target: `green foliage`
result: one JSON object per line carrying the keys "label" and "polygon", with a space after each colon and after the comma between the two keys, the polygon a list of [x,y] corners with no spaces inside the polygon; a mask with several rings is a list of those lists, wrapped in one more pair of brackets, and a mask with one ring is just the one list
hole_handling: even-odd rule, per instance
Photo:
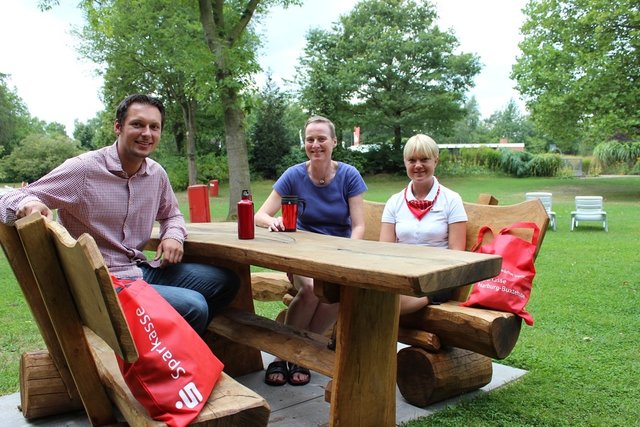
{"label": "green foliage", "polygon": [[562,161],[559,155],[555,154],[545,154],[535,155],[524,151],[522,152],[502,149],[500,165],[501,169],[506,173],[516,177],[539,176],[556,176],[562,165]]}
{"label": "green foliage", "polygon": [[[188,168],[186,159],[183,155],[163,153],[161,156],[154,156],[155,160],[159,162],[166,170],[173,189],[176,191],[185,191],[189,185]],[[208,153],[198,157],[196,161],[199,165],[199,170],[198,183],[205,184],[214,179],[221,181],[227,181],[229,177],[228,170],[228,164],[226,156],[213,153]]]}
{"label": "green foliage", "polygon": [[529,153],[509,150],[502,150],[501,157],[501,167],[504,172],[517,177],[522,177],[529,176],[528,169],[529,171],[528,164],[531,160],[533,156]]}
{"label": "green foliage", "polygon": [[464,163],[470,165],[485,167],[491,170],[498,170],[501,162],[501,152],[492,148],[485,147],[481,148],[464,148],[460,149],[460,155]]}
{"label": "green foliage", "polygon": [[0,155],[6,155],[10,154],[20,141],[26,137],[33,130],[32,121],[25,104],[13,89],[9,88],[6,81],[9,76],[0,72]]}
{"label": "green foliage", "polygon": [[637,77],[640,73],[640,57],[637,53],[639,47],[638,26],[640,15],[636,0],[542,0],[528,2],[524,11],[527,19],[522,28],[524,38],[520,45],[522,52],[513,68],[512,76],[517,82],[516,88],[526,98],[528,108],[537,126],[552,137],[556,143],[565,153],[572,152],[580,141],[586,139],[607,139],[614,135],[622,135],[629,140],[639,134],[640,112],[640,87],[637,83]]}
{"label": "green foliage", "polygon": [[290,147],[296,144],[289,137],[284,121],[285,103],[285,98],[280,92],[276,84],[269,75],[264,88],[260,96],[260,101],[256,113],[256,120],[250,131],[251,151],[250,161],[254,170],[264,178],[275,179],[278,175],[276,171],[278,162],[282,158],[282,154],[288,152]]}
{"label": "green foliage", "polygon": [[556,175],[562,166],[562,161],[560,155],[556,154],[539,154],[533,156],[529,164],[529,175],[539,177],[551,177]]}
{"label": "green foliage", "polygon": [[184,156],[172,155],[164,155],[160,158],[155,159],[163,166],[167,173],[171,184],[174,191],[184,191],[189,186],[188,169],[187,163]]}
{"label": "green foliage", "polygon": [[364,0],[356,4],[352,11],[341,17],[330,32],[318,30],[311,32],[307,38],[307,44],[297,79],[303,89],[301,100],[307,110],[328,113],[342,127],[363,126],[375,134],[375,142],[392,140],[396,150],[400,148],[402,138],[420,131],[434,134],[445,133],[464,113],[462,107],[465,94],[472,85],[474,76],[480,71],[479,58],[467,53],[457,53],[458,41],[452,33],[440,30],[436,24],[436,9],[431,3],[411,0]]}
{"label": "green foliage", "polygon": [[209,153],[198,157],[197,162],[198,163],[199,181],[205,183],[212,179],[227,180],[229,176],[227,155],[213,153]]}
{"label": "green foliage", "polygon": [[366,161],[364,168],[366,174],[395,173],[400,173],[404,171],[404,164],[402,150],[400,149],[396,149],[392,144],[381,144],[376,148],[374,148],[363,154]]}
{"label": "green foliage", "polygon": [[298,146],[291,148],[288,153],[284,155],[278,163],[276,168],[278,176],[279,176],[289,167],[293,165],[307,161],[308,159],[304,149]]}
{"label": "green foliage", "polygon": [[598,163],[600,168],[604,171],[616,171],[624,173],[630,172],[637,163],[640,158],[640,141],[630,142],[609,141],[607,142],[598,144],[595,148],[593,154],[594,158]]}
{"label": "green foliage", "polygon": [[[94,141],[98,128],[100,124],[99,117],[97,116],[84,123],[77,121],[79,120],[74,121],[74,131],[73,136],[80,144],[80,146],[88,150],[92,150],[100,147]],[[113,135],[113,131],[111,128],[111,132]]]}
{"label": "green foliage", "polygon": [[13,151],[9,156],[6,156],[0,160],[1,174],[1,179],[7,182],[22,182],[20,181],[32,182],[40,178],[52,170],[66,160],[79,154],[83,151],[75,142],[65,136],[59,135],[52,136],[32,134],[25,138]]}
{"label": "green foliage", "polygon": [[334,149],[332,157],[334,160],[343,162],[350,165],[354,167],[362,174],[369,173],[368,168],[368,164],[365,153],[349,150],[339,146]]}

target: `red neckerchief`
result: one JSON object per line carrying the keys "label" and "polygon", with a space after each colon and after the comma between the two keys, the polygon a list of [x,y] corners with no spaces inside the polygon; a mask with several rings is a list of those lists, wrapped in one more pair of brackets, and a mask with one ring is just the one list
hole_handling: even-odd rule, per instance
{"label": "red neckerchief", "polygon": [[404,193],[404,197],[408,207],[415,217],[419,220],[431,210],[437,199],[440,193],[440,185],[438,185],[437,191],[433,201],[425,200],[419,200],[415,199],[410,201],[408,200],[406,195],[408,186],[406,187]]}

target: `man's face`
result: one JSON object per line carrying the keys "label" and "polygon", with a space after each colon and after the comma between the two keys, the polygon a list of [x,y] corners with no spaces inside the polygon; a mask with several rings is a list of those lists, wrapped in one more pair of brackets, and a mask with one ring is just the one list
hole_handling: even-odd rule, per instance
{"label": "man's face", "polygon": [[120,155],[125,157],[124,161],[139,161],[149,156],[155,149],[160,140],[161,134],[161,113],[156,107],[146,104],[134,103],[129,107],[123,123],[116,122],[114,127],[119,139],[118,146]]}

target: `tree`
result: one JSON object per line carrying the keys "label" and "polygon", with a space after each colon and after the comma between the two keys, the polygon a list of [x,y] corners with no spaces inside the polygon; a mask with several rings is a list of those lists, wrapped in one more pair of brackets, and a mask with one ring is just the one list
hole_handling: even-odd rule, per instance
{"label": "tree", "polygon": [[478,57],[467,53],[454,54],[459,45],[454,35],[438,28],[435,7],[427,1],[401,0],[362,0],[348,15],[342,16],[331,32],[317,30],[308,36],[298,80],[303,87],[301,100],[309,110],[323,109],[341,119],[347,114],[356,114],[350,125],[360,125],[377,133],[380,139],[392,140],[395,147],[399,149],[402,138],[418,131],[434,134],[448,132],[455,121],[463,116],[464,95],[473,83],[473,78],[480,70]]}
{"label": "tree", "polygon": [[284,95],[280,93],[278,87],[269,75],[260,97],[260,101],[256,113],[256,120],[250,132],[252,144],[252,167],[265,178],[273,179],[278,177],[277,167],[282,157],[288,153],[295,141],[290,139],[285,124],[286,101]]}
{"label": "tree", "polygon": [[[196,145],[196,115],[199,103],[216,103],[215,97],[212,64],[213,59],[202,38],[197,9],[193,3],[164,0],[147,1],[112,0],[103,2],[85,1],[82,5],[87,15],[87,22],[81,34],[83,40],[82,53],[96,63],[104,64],[104,96],[106,104],[113,107],[126,95],[135,92],[154,93],[164,100],[168,113],[166,122],[182,124],[168,129],[178,129],[174,135],[186,138],[186,153],[190,184],[197,184]],[[179,115],[169,114],[179,110]],[[176,142],[180,145],[181,139],[176,138]]]}
{"label": "tree", "polygon": [[10,154],[20,141],[30,133],[31,125],[32,120],[24,103],[19,97],[15,91],[9,88],[6,81],[9,76],[5,74],[0,73],[0,155],[6,155]]}
{"label": "tree", "polygon": [[638,52],[640,45],[640,11],[637,0],[541,0],[529,2],[524,11],[527,19],[522,28],[524,38],[520,45],[522,52],[512,70],[512,76],[517,82],[517,88],[524,97],[532,119],[540,129],[552,136],[559,145],[574,151],[582,138],[599,140],[617,135],[624,139],[637,137],[640,132],[640,58]]}
{"label": "tree", "polygon": [[201,21],[207,45],[214,56],[215,77],[223,112],[227,153],[229,164],[229,178],[230,198],[228,219],[236,218],[236,205],[240,199],[242,190],[250,188],[250,179],[246,138],[244,126],[245,113],[241,101],[241,92],[249,72],[257,70],[257,68],[249,69],[248,64],[257,67],[254,50],[243,50],[239,48],[244,38],[248,37],[246,29],[255,13],[266,13],[268,7],[275,4],[286,6],[293,4],[300,4],[300,0],[198,0]]}
{"label": "tree", "polygon": [[28,136],[13,150],[11,154],[5,157],[1,160],[2,172],[2,179],[11,182],[18,182],[22,181],[31,182],[36,180],[45,175],[66,160],[79,154],[83,151],[69,138],[65,135],[58,134],[52,135],[33,134]]}
{"label": "tree", "polygon": [[81,122],[77,120],[74,121],[74,131],[73,136],[80,144],[80,146],[88,150],[92,150],[98,148],[97,142],[95,141],[97,132],[100,125],[100,121],[99,117],[95,117],[90,119],[85,123]]}
{"label": "tree", "polygon": [[488,134],[490,142],[497,143],[503,138],[507,139],[511,142],[525,142],[527,135],[527,131],[524,126],[525,118],[521,113],[517,105],[513,99],[510,100],[503,110],[496,111],[484,122],[489,130]]}
{"label": "tree", "polygon": [[476,143],[486,143],[491,142],[488,135],[488,129],[482,120],[477,99],[473,95],[464,105],[465,115],[460,119],[454,123],[451,136],[437,135],[433,135],[436,140],[440,143],[453,143],[457,144]]}

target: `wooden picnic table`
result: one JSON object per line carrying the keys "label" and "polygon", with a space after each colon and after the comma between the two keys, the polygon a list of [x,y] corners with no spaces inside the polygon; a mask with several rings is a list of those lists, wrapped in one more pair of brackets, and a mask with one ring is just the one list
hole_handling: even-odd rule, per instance
{"label": "wooden picnic table", "polygon": [[[416,246],[342,238],[301,231],[293,232],[270,232],[262,228],[256,228],[255,239],[241,241],[237,236],[237,224],[232,222],[186,224],[189,234],[185,247],[185,259],[233,267],[239,274],[242,281],[241,289],[232,306],[254,313],[249,266],[258,266],[315,278],[319,281],[340,285],[340,306],[338,319],[337,346],[333,368],[329,426],[395,426],[396,360],[399,308],[398,301],[400,294],[419,296],[461,286],[498,275],[502,259],[496,256]],[[237,375],[263,369],[260,350],[238,345],[233,352],[234,356],[225,360],[225,368]],[[221,348],[215,347],[216,354],[225,353]],[[157,239],[151,242],[150,249],[157,245]]]}

